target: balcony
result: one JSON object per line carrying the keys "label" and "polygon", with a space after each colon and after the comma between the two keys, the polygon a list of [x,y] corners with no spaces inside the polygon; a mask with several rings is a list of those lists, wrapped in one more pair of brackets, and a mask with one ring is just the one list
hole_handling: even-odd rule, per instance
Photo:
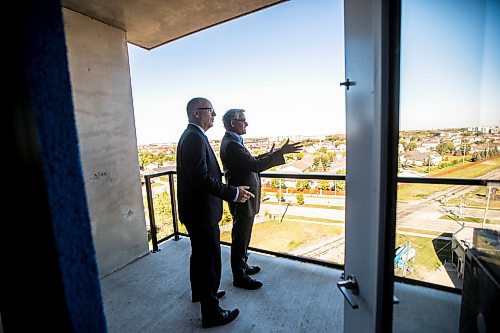
{"label": "balcony", "polygon": [[[158,332],[166,329],[185,332],[201,331],[199,305],[191,303],[188,274],[190,249],[189,240],[177,220],[175,196],[175,170],[145,176],[149,212],[152,247],[153,252],[101,280],[104,295],[105,307],[110,331],[134,331]],[[323,260],[311,255],[307,257],[263,248],[252,247],[251,262],[264,268],[257,278],[265,283],[263,288],[253,292],[232,287],[229,243],[222,242],[223,267],[221,289],[228,291],[227,296],[220,301],[223,308],[240,308],[240,318],[220,330],[234,332],[246,331],[267,332],[279,331],[294,332],[301,331],[332,332],[343,331],[344,306],[349,306],[335,284],[340,281],[343,268],[343,257],[339,260]],[[395,332],[457,332],[459,326],[461,299],[461,281],[456,278],[456,271],[444,270],[454,282],[447,286],[400,276],[395,277],[395,295],[400,301],[394,305],[393,328]],[[158,240],[153,201],[152,178],[164,177],[164,188],[159,191],[169,195],[172,214],[166,235]],[[345,181],[345,175],[263,173],[263,177],[267,178]],[[487,184],[484,180],[419,180],[408,178],[400,178],[408,183],[421,182],[479,185]],[[456,227],[454,221],[443,228]],[[436,239],[447,238],[439,235]],[[409,215],[402,210],[401,215]]]}
{"label": "balcony", "polygon": [[[340,278],[340,270],[309,263],[252,252],[250,260],[264,269],[257,276],[265,285],[255,292],[232,287],[230,263],[230,248],[222,246],[222,270],[221,289],[226,289],[227,295],[220,301],[223,308],[239,308],[241,312],[238,318],[229,325],[213,329],[220,332],[343,332],[344,298],[335,284]],[[109,332],[203,332],[207,330],[201,328],[199,304],[192,304],[188,277],[190,249],[189,239],[182,237],[177,241],[170,239],[160,244],[158,252],[149,254],[102,279],[101,284]],[[458,332],[461,295],[425,287],[396,283],[394,292],[401,302],[394,306],[394,332]]]}

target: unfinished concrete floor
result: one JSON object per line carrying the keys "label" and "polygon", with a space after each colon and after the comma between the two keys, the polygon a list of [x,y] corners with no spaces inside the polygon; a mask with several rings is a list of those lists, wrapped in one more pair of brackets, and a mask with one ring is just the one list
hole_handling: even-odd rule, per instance
{"label": "unfinished concrete floor", "polygon": [[[145,333],[150,332],[203,332],[207,331],[222,332],[343,332],[343,318],[344,300],[336,285],[340,275],[340,271],[316,265],[254,253],[249,257],[249,263],[261,266],[262,270],[256,277],[265,284],[260,290],[249,291],[233,287],[229,259],[230,249],[222,245],[223,268],[221,288],[226,290],[227,294],[221,301],[221,307],[227,309],[240,308],[240,315],[235,321],[225,326],[208,329],[201,328],[199,303],[192,304],[188,272],[190,249],[189,239],[183,238],[178,241],[169,240],[160,246],[161,251],[144,257],[102,279],[101,283],[109,332]],[[395,291],[401,302],[395,306],[394,321],[394,332],[457,332],[460,308],[460,296],[427,288],[397,284]]]}

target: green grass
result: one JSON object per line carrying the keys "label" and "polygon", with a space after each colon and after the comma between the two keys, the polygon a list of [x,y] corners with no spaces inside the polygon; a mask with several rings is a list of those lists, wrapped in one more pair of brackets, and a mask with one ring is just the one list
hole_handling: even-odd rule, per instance
{"label": "green grass", "polygon": [[[462,222],[466,222],[481,223],[483,222],[483,218],[471,217],[463,217],[461,218],[453,216],[447,215],[441,215],[443,216],[439,217],[440,219],[451,220]],[[490,224],[500,224],[500,221],[498,220],[493,220],[487,219],[486,218],[485,223]]]}
{"label": "green grass", "polygon": [[398,231],[406,232],[410,232],[415,233],[428,235],[437,236],[451,237],[453,235],[450,233],[446,233],[438,232],[430,230],[426,230],[410,228],[399,228]]}
{"label": "green grass", "polygon": [[[429,195],[446,189],[452,187],[452,185],[415,184],[412,184],[407,186],[398,188],[398,201],[409,201],[423,199],[427,198]],[[458,169],[455,171],[451,172],[444,177],[448,178],[475,178],[484,175],[493,170],[500,168],[500,157],[473,165],[463,169]],[[458,168],[455,166],[453,167],[440,169],[439,172]]]}
{"label": "green grass", "polygon": [[[280,223],[276,220],[272,220],[268,222],[254,224],[250,246],[277,252],[288,253],[302,244],[328,236],[339,235],[343,233],[343,228],[332,226],[296,223]],[[231,232],[224,232],[221,236],[221,240],[231,242]]]}
{"label": "green grass", "polygon": [[451,185],[445,185],[423,184],[412,184],[406,187],[402,187],[398,188],[397,192],[397,196],[398,202],[406,202],[416,200],[426,199],[430,195],[437,192],[443,191],[453,186]]}
{"label": "green grass", "polygon": [[322,218],[307,217],[301,216],[287,215],[286,214],[285,219],[302,220],[318,222],[335,223],[345,223],[345,221],[328,219]]}
{"label": "green grass", "polygon": [[400,269],[395,269],[395,274],[399,276],[404,276],[418,280],[423,280],[428,273],[437,269],[446,261],[451,261],[451,241],[404,235],[397,235],[396,240],[396,246],[405,245],[408,240],[411,246],[416,250],[415,261],[408,264],[413,268],[413,272],[404,274]]}
{"label": "green grass", "polygon": [[[444,163],[449,163],[453,161],[454,160],[458,160],[459,162],[458,164],[449,166],[444,168],[438,168],[438,166],[431,166],[431,173],[430,171],[431,176],[434,174],[439,173],[457,168],[458,166],[462,166],[462,157],[460,156],[446,156],[443,158],[448,158],[448,160],[443,160]],[[427,174],[429,170],[429,169],[428,165],[424,166],[420,166],[412,167],[410,165],[409,169],[415,171],[425,174]],[[467,160],[470,159],[470,156],[466,156],[464,165],[466,165],[473,163]]]}
{"label": "green grass", "polygon": [[[487,201],[486,199],[487,190],[487,186],[480,186],[477,190],[468,192],[461,198],[454,198],[448,201],[447,205],[452,206],[456,206],[462,202],[464,204],[469,208],[476,208],[485,209]],[[490,197],[489,205],[488,209],[496,210],[500,210],[500,200],[496,199]]]}

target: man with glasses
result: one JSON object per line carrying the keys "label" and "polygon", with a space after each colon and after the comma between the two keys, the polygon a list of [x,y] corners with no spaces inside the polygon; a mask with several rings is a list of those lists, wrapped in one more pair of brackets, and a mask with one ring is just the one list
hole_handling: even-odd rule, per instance
{"label": "man with glasses", "polygon": [[230,210],[233,217],[231,257],[231,264],[233,276],[233,285],[240,288],[254,290],[262,287],[262,282],[249,277],[262,270],[257,266],[250,266],[246,263],[248,258],[247,251],[250,242],[254,218],[259,211],[260,206],[261,184],[259,173],[269,168],[286,163],[283,154],[299,152],[302,147],[300,143],[289,144],[289,139],[280,149],[274,150],[274,144],[269,152],[254,158],[244,145],[242,135],[246,133],[247,122],[244,114],[245,110],[241,109],[230,109],[223,116],[223,121],[226,132],[221,143],[220,153],[226,179],[229,185],[238,186],[243,184],[251,186],[249,190],[256,196],[244,202],[229,202]]}
{"label": "man with glasses", "polygon": [[216,114],[210,101],[204,98],[194,98],[187,104],[187,113],[189,124],[180,139],[177,148],[177,175],[178,183],[177,190],[178,208],[180,221],[185,225],[190,237],[191,246],[190,271],[190,278],[193,302],[201,302],[202,326],[206,328],[215,326],[224,325],[234,320],[239,315],[239,309],[223,310],[219,305],[219,299],[225,295],[225,291],[219,290],[221,275],[220,232],[218,224],[222,217],[222,200],[243,203],[255,196],[248,190],[248,186],[235,186],[223,184],[219,165],[205,133],[212,126]]}

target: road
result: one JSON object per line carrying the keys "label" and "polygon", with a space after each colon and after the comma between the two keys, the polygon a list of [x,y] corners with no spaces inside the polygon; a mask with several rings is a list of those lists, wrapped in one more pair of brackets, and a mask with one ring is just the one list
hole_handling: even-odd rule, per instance
{"label": "road", "polygon": [[[449,239],[449,237],[427,235],[424,231],[430,231],[442,233],[455,233],[465,226],[476,227],[481,227],[481,223],[463,222],[452,220],[441,219],[442,215],[484,218],[484,209],[469,208],[465,207],[461,208],[457,207],[443,206],[443,199],[457,198],[471,191],[477,190],[478,186],[452,186],[451,188],[435,193],[424,199],[407,203],[398,203],[397,210],[397,233],[415,236]],[[345,226],[345,210],[339,209],[327,209],[299,206],[289,206],[286,211],[285,222],[292,223],[306,223],[328,225],[339,227]],[[343,235],[333,235],[304,245],[294,250],[291,254],[312,257],[319,259],[339,261],[343,257],[344,245]],[[306,204],[338,206],[346,206],[344,197],[312,196],[305,194],[305,200]],[[261,205],[261,211],[280,216],[285,212],[287,202],[277,205],[275,195],[269,194],[269,200]],[[287,219],[286,216],[298,216],[329,219],[342,222],[338,223],[317,222],[292,219]],[[500,221],[500,210],[489,210],[485,218]],[[495,170],[479,178],[486,179],[500,179],[500,170]],[[296,202],[294,194],[285,194],[286,201]],[[500,224],[486,224],[488,228],[500,230]],[[403,228],[414,229],[412,232],[401,230]],[[418,230],[423,230],[419,235]]]}

